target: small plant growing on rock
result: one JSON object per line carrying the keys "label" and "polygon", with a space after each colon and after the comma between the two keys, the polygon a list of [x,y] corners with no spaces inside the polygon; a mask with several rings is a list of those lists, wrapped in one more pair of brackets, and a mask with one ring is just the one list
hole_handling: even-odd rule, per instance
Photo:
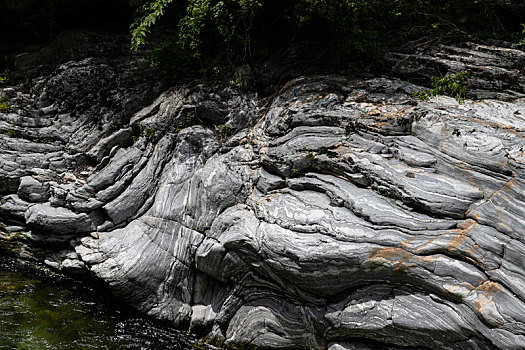
{"label": "small plant growing on rock", "polygon": [[227,124],[223,124],[218,126],[218,131],[221,136],[224,137],[230,136],[232,134],[232,130],[230,126]]}
{"label": "small plant growing on rock", "polygon": [[143,130],[145,131],[145,134],[148,139],[152,139],[153,138],[155,133],[154,130],[150,129],[145,128],[147,129]]}
{"label": "small plant growing on rock", "polygon": [[134,142],[139,141],[137,140],[141,137],[139,136],[145,136],[148,140],[152,140],[153,139],[155,135],[155,131],[146,127],[139,122],[136,123],[136,124],[138,128],[138,132],[137,134],[132,136]]}
{"label": "small plant growing on rock", "polygon": [[8,137],[13,138],[17,137],[21,134],[16,130],[11,128],[9,128],[6,133]]}
{"label": "small plant growing on rock", "polygon": [[470,70],[466,70],[452,74],[448,74],[442,77],[431,77],[431,89],[414,93],[414,96],[418,97],[424,100],[428,99],[431,97],[439,95],[445,95],[453,97],[459,102],[457,103],[462,103],[464,100],[467,87],[465,83],[470,74]]}
{"label": "small plant growing on rock", "polygon": [[9,78],[9,77],[11,73],[9,70],[5,69],[1,74],[0,72],[0,86],[3,85],[8,84],[10,79]]}
{"label": "small plant growing on rock", "polygon": [[193,109],[186,111],[186,123],[188,126],[193,125],[195,124],[196,114],[195,110]]}
{"label": "small plant growing on rock", "polygon": [[0,112],[9,109],[10,105],[9,107],[8,101],[6,97],[0,97]]}
{"label": "small plant growing on rock", "polygon": [[245,74],[241,74],[230,80],[229,83],[230,86],[236,88],[242,88],[247,86],[248,84],[248,78]]}
{"label": "small plant growing on rock", "polygon": [[522,28],[521,32],[517,32],[510,34],[517,43],[517,45],[521,50],[525,49],[525,24],[523,23],[520,24]]}

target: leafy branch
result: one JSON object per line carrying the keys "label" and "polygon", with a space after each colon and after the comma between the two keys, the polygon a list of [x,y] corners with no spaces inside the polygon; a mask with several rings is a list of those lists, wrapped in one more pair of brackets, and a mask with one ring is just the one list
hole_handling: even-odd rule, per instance
{"label": "leafy branch", "polygon": [[460,103],[464,100],[467,87],[465,83],[467,79],[470,75],[470,70],[466,70],[452,74],[448,74],[442,77],[438,77],[434,76],[430,78],[431,80],[431,89],[414,93],[415,96],[420,98],[424,100],[428,99],[433,96],[441,95],[445,95],[453,97]]}
{"label": "leafy branch", "polygon": [[150,32],[150,28],[156,23],[157,19],[163,15],[165,8],[174,0],[154,0],[156,1],[149,2],[143,5],[139,11],[143,15],[136,18],[130,28],[132,37],[131,42],[131,47],[133,50],[137,50],[139,46],[144,45],[147,37]]}

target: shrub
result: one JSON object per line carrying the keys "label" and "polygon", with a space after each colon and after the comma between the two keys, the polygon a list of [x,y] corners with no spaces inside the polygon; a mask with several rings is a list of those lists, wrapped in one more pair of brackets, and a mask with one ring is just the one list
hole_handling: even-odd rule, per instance
{"label": "shrub", "polygon": [[470,71],[466,70],[452,74],[448,74],[442,77],[431,77],[431,89],[420,92],[415,93],[415,97],[416,96],[422,99],[427,99],[433,96],[440,95],[445,95],[453,97],[461,104],[464,100],[467,87],[465,83],[467,79],[470,75]]}

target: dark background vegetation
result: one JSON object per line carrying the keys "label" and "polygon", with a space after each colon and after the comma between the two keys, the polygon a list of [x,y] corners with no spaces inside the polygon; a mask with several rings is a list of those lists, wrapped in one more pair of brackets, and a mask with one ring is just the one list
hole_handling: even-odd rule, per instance
{"label": "dark background vegetation", "polygon": [[129,0],[0,0],[0,31],[2,35],[0,39],[0,72],[3,71],[17,53],[37,50],[54,39],[63,30],[85,28],[119,32],[126,31],[133,19],[134,10],[130,7]]}
{"label": "dark background vegetation", "polygon": [[53,39],[59,32],[68,29],[89,26],[104,26],[119,27],[124,30],[131,22],[133,18],[133,11],[128,0],[0,0],[0,28],[3,34],[0,43],[4,54],[8,48],[15,49],[24,45],[41,44]]}
{"label": "dark background vegetation", "polygon": [[[235,85],[256,84],[261,81],[260,75],[265,63],[270,62],[292,70],[302,66],[305,71],[370,72],[382,72],[386,70],[382,58],[385,51],[393,50],[410,52],[440,43],[495,39],[518,43],[525,38],[521,24],[525,22],[524,1],[467,0],[264,0],[262,7],[248,14],[241,12],[238,0],[225,0],[226,15],[217,17],[211,16],[204,18],[197,43],[189,45],[183,41],[189,27],[179,27],[179,21],[186,16],[187,1],[174,0],[148,37],[149,43],[142,48],[161,81],[168,85],[195,79],[208,80],[219,79],[229,74],[228,82]],[[10,65],[14,53],[35,50],[52,40],[62,31],[75,28],[86,28],[123,33],[128,31],[135,15],[140,17],[139,8],[147,1],[137,0],[0,0],[0,30],[4,34],[0,43],[0,71]],[[247,66],[243,73],[231,74],[237,67]]]}

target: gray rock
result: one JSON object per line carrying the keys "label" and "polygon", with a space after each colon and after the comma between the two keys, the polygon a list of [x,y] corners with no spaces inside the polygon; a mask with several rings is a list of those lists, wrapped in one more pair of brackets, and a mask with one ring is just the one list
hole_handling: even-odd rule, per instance
{"label": "gray rock", "polygon": [[90,157],[94,158],[99,163],[105,155],[106,156],[114,146],[119,145],[125,147],[131,145],[132,141],[132,133],[131,128],[122,129],[99,141],[96,146],[91,149],[87,154]]}
{"label": "gray rock", "polygon": [[25,176],[20,179],[20,185],[17,193],[20,198],[29,202],[43,202],[47,201],[50,197],[49,190],[49,183],[41,183],[30,176]]}
{"label": "gray rock", "polygon": [[[16,240],[25,244],[18,255],[41,260],[53,268],[93,274],[106,282],[117,296],[146,314],[197,330],[215,344],[232,348],[243,346],[289,349],[522,349],[525,343],[525,220],[525,147],[525,100],[466,100],[463,104],[443,95],[422,102],[411,95],[422,88],[401,80],[382,78],[353,80],[332,76],[304,77],[290,82],[271,100],[260,100],[257,95],[203,86],[171,88],[146,107],[146,98],[132,102],[140,87],[129,82],[128,72],[117,60],[89,59],[65,64],[38,85],[37,109],[14,115],[0,113],[0,130],[16,120],[18,135],[0,137],[0,239],[7,248]],[[523,93],[518,72],[522,54],[516,50],[467,44],[457,47],[443,47],[413,58],[422,70],[405,74],[423,74],[429,62],[444,62],[450,67],[476,67],[472,88],[489,96],[511,98]],[[229,124],[234,135],[218,135],[218,124]],[[105,96],[111,100],[107,109],[95,100]],[[97,95],[94,91],[99,84],[110,95]]]}
{"label": "gray rock", "polygon": [[17,93],[15,89],[11,88],[3,88],[2,91],[3,95],[8,98],[12,98],[16,97]]}
{"label": "gray rock", "polygon": [[88,214],[84,213],[77,214],[65,208],[57,207],[53,207],[48,204],[37,204],[28,208],[25,214],[25,220],[28,225],[44,231],[53,232],[59,235],[72,235],[81,233],[85,233],[96,230],[96,227],[103,222],[103,217],[97,212],[92,212]]}
{"label": "gray rock", "polygon": [[114,223],[118,224],[126,219],[141,213],[139,209],[146,203],[148,198],[153,194],[157,180],[162,171],[164,164],[173,142],[173,136],[168,135],[160,141],[148,162],[139,174],[133,179],[131,183],[119,197],[108,203],[103,208],[108,216],[112,219]]}
{"label": "gray rock", "polygon": [[390,53],[385,57],[392,65],[392,72],[401,76],[428,83],[431,76],[442,76],[448,73],[455,73],[461,71],[470,70],[471,76],[467,81],[468,90],[467,95],[477,98],[497,98],[510,99],[525,96],[525,80],[523,74],[523,70],[525,66],[525,52],[521,50],[485,44],[471,43],[466,43],[462,45],[441,45],[432,46],[422,51],[411,53]]}

